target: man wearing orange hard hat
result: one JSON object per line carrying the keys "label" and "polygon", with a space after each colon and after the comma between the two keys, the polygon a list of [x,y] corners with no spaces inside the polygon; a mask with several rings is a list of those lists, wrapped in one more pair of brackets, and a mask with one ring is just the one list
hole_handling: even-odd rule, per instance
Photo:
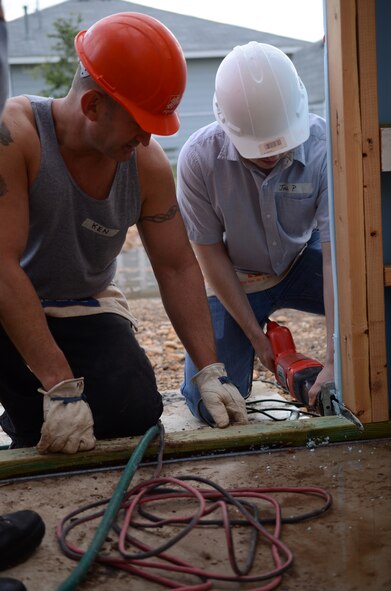
{"label": "man wearing orange hard hat", "polygon": [[[71,453],[93,449],[96,439],[140,435],[159,420],[163,405],[151,364],[134,336],[136,322],[121,291],[113,283],[117,260],[129,227],[136,224],[156,275],[165,308],[179,336],[200,371],[218,362],[212,326],[201,272],[190,245],[177,206],[174,180],[168,159],[151,134],[168,135],[175,133],[180,123],[176,111],[186,86],[186,64],[179,42],[161,22],[143,14],[128,12],[107,16],[76,36],[75,47],[80,60],[71,88],[64,98],[54,99],[23,95],[9,100],[4,113],[5,138],[1,146],[0,248],[3,256],[0,271],[0,315],[3,328],[0,332],[0,400],[5,409],[0,424],[12,439],[12,447],[37,446],[39,451]],[[235,386],[207,381],[205,388],[237,393]],[[242,416],[235,419],[246,422],[244,406]]]}

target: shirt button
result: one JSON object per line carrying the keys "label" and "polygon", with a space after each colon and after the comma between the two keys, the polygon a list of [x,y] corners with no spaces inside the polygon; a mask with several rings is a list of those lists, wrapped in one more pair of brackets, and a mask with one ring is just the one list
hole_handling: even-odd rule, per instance
{"label": "shirt button", "polygon": [[274,240],[272,243],[273,246],[276,246],[277,244],[276,240],[275,242]]}
{"label": "shirt button", "polygon": [[271,216],[271,214],[266,214],[266,218],[268,218],[268,220]]}

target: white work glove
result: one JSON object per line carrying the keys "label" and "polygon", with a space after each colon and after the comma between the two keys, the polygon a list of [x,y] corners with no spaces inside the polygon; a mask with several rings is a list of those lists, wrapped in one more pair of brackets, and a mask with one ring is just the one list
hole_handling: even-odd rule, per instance
{"label": "white work glove", "polygon": [[223,363],[214,363],[204,368],[199,372],[193,376],[192,380],[198,388],[203,402],[206,408],[219,428],[225,428],[229,423],[231,418],[235,423],[243,424],[247,424],[247,415],[245,402],[239,391],[229,379]]}
{"label": "white work glove", "polygon": [[89,406],[84,400],[82,396],[84,388],[84,378],[64,380],[47,391],[41,388],[37,390],[44,395],[43,403],[44,421],[41,431],[41,438],[37,445],[39,453],[50,452],[59,452],[71,454],[81,451],[92,450],[95,446],[95,439],[93,429],[93,417]]}

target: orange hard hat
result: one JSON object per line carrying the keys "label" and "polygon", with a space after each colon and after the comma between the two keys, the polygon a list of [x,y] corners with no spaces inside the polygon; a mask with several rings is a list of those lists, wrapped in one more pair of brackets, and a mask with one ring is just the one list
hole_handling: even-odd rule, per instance
{"label": "orange hard hat", "polygon": [[105,91],[128,111],[144,131],[159,135],[171,135],[179,129],[179,118],[176,111],[185,90],[187,73],[186,62],[180,45],[176,38],[168,28],[155,18],[139,13],[125,12],[111,15],[98,21],[87,30],[79,32],[75,39],[75,47],[82,64],[91,76]]}

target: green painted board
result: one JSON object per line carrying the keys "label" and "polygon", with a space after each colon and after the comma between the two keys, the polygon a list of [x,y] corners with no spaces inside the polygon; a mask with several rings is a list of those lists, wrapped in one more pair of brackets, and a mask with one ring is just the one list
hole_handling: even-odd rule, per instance
{"label": "green painted board", "polygon": [[[165,433],[164,459],[196,456],[234,451],[245,451],[264,450],[275,448],[299,447],[325,445],[331,443],[373,439],[391,437],[391,421],[366,424],[363,432],[359,430],[350,422],[339,415],[301,420],[280,422],[254,422],[244,426],[231,426],[225,429],[208,428],[197,430]],[[10,479],[22,476],[49,474],[53,472],[91,469],[126,463],[141,437],[126,438],[98,441],[95,449],[91,451],[72,455],[56,454],[41,455],[33,448],[0,451],[0,480]],[[146,460],[155,460],[159,443],[156,439],[150,446],[144,456]]]}

